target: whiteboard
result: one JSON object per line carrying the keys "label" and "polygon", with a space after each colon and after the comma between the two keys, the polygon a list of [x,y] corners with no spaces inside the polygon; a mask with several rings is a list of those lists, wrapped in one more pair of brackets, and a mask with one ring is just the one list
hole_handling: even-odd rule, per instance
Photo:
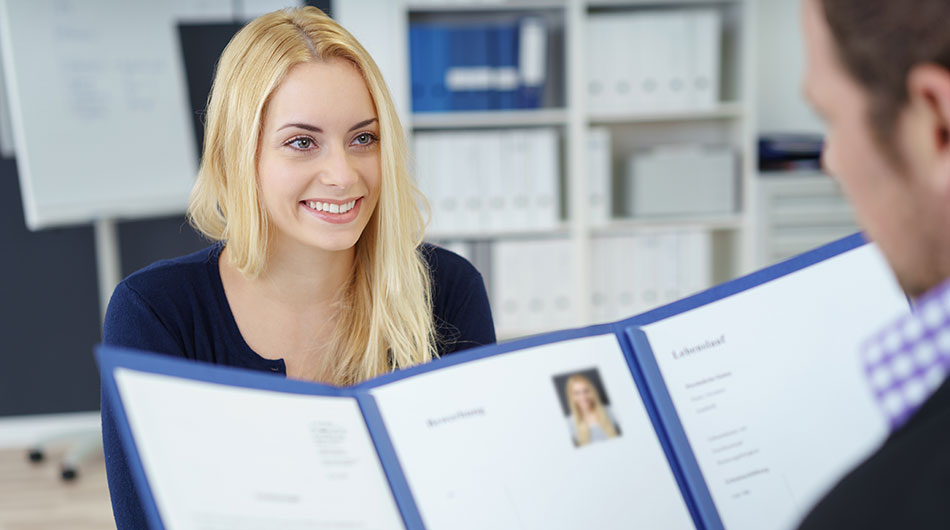
{"label": "whiteboard", "polygon": [[172,11],[167,2],[147,0],[0,0],[0,45],[27,227],[34,230],[53,226],[82,223],[105,218],[138,218],[183,213],[198,165],[176,25]]}
{"label": "whiteboard", "polygon": [[245,0],[238,2],[231,0],[164,0],[171,3],[177,22],[190,24],[239,23],[245,23],[261,15],[289,7],[301,7],[305,4],[303,0]]}

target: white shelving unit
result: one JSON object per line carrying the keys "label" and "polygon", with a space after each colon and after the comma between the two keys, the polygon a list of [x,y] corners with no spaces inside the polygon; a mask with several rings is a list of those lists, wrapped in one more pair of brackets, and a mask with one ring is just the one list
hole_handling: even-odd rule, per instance
{"label": "white shelving unit", "polygon": [[650,113],[609,113],[597,112],[591,113],[589,120],[591,124],[595,125],[678,122],[693,122],[714,120],[739,119],[743,116],[744,110],[742,104],[731,102],[724,102],[711,109],[707,109],[687,111],[669,111]]}
{"label": "white shelving unit", "polygon": [[759,263],[764,266],[783,260],[857,231],[858,227],[851,207],[838,184],[824,173],[816,170],[800,170],[760,174],[758,209],[758,237]]}
{"label": "white shelving unit", "polygon": [[613,235],[633,233],[646,230],[671,229],[701,229],[715,231],[737,231],[743,228],[744,216],[738,213],[734,215],[710,216],[683,216],[672,218],[642,219],[612,219],[607,225],[591,227],[591,233],[596,236],[603,235]]}
{"label": "white shelving unit", "polygon": [[[593,245],[598,237],[660,232],[687,228],[702,230],[712,234],[711,280],[721,282],[752,270],[756,263],[756,169],[754,132],[753,55],[748,43],[754,39],[755,4],[754,0],[496,0],[479,2],[382,0],[340,0],[344,4],[360,4],[338,11],[338,19],[358,37],[383,30],[396,35],[402,42],[391,42],[385,50],[369,48],[378,61],[396,61],[396,65],[381,65],[384,71],[396,71],[400,85],[391,87],[399,106],[409,109],[409,73],[408,28],[410,19],[432,20],[444,16],[509,17],[520,13],[556,17],[563,22],[563,50],[554,51],[563,57],[563,106],[530,110],[436,113],[417,113],[403,117],[410,134],[422,131],[551,127],[561,130],[561,192],[565,217],[555,229],[540,231],[500,231],[428,234],[427,239],[441,241],[467,241],[482,249],[497,241],[539,238],[567,238],[571,246],[571,276],[563,280],[572,284],[576,302],[570,325],[579,326],[594,323],[591,296],[594,280]],[[623,113],[590,112],[587,107],[586,38],[591,13],[626,13],[630,11],[706,7],[721,11],[723,27],[720,103],[702,110]],[[615,189],[622,158],[637,150],[675,142],[716,142],[730,146],[738,155],[738,210],[732,214],[648,219],[616,218],[601,226],[592,225],[588,209],[590,183],[587,173],[588,129],[593,126],[609,127],[612,137],[613,176]],[[405,34],[391,31],[393,26],[405,29]],[[387,4],[385,9],[373,9],[375,3]],[[547,330],[518,330],[526,334]],[[541,262],[527,267],[544,267]],[[400,19],[390,18],[395,11]]]}
{"label": "white shelving unit", "polygon": [[567,124],[568,112],[562,109],[541,109],[537,110],[496,110],[475,112],[419,113],[412,115],[411,126],[414,131],[456,129],[494,128],[547,126],[563,126]]}

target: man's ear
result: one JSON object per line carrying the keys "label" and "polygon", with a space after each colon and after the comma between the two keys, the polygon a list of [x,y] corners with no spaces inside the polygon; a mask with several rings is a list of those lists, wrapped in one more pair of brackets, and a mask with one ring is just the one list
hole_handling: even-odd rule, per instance
{"label": "man's ear", "polygon": [[912,68],[908,75],[907,82],[909,103],[914,115],[915,126],[925,128],[912,136],[915,141],[923,141],[926,145],[908,146],[915,153],[925,153],[928,160],[927,167],[922,169],[927,173],[925,177],[931,179],[932,188],[950,200],[950,70],[935,64],[921,64]]}

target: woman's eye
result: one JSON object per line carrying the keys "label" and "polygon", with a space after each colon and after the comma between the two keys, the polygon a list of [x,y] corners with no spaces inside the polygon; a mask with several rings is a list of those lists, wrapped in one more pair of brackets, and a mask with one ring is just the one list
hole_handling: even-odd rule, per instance
{"label": "woman's eye", "polygon": [[312,139],[305,137],[296,138],[289,141],[287,145],[299,150],[307,150],[313,147],[314,143]]}
{"label": "woman's eye", "polygon": [[361,133],[354,138],[354,143],[364,146],[374,144],[378,139],[375,134],[369,133]]}

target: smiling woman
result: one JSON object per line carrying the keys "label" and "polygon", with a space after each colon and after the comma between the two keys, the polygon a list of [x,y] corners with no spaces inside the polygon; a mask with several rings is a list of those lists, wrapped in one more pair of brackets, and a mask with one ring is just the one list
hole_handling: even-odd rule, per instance
{"label": "smiling woman", "polygon": [[[189,208],[189,219],[214,245],[191,255],[156,263],[126,278],[117,288],[108,307],[103,340],[107,343],[209,362],[285,374],[290,377],[346,385],[475,345],[494,342],[494,332],[483,279],[467,261],[445,250],[422,243],[424,223],[417,205],[421,201],[407,168],[406,141],[388,91],[372,58],[349,33],[314,7],[274,12],[256,19],[238,33],[221,56],[208,105],[203,157]],[[113,507],[119,529],[146,527],[115,427],[112,404],[102,399],[103,435]]]}
{"label": "smiling woman", "polygon": [[602,441],[619,436],[615,421],[604,404],[599,392],[592,382],[586,375],[577,373],[568,377],[565,386],[565,393],[569,406],[571,419],[570,426],[573,440],[577,447],[585,446],[593,442]]}
{"label": "smiling woman", "polygon": [[374,211],[379,197],[380,176],[379,129],[373,102],[358,70],[347,60],[335,58],[324,62],[308,62],[293,67],[271,97],[265,115],[259,152],[258,176],[263,205],[275,229],[272,254],[289,252],[295,254],[312,250],[345,250],[355,245]]}

